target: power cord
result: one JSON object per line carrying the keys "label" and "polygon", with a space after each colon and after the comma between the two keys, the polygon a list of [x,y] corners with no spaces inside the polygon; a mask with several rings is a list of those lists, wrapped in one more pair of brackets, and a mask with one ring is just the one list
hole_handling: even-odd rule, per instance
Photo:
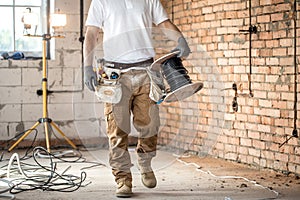
{"label": "power cord", "polygon": [[10,191],[10,186],[11,182],[5,179],[0,178],[0,184],[2,185],[3,182],[5,185],[6,186],[2,188],[1,186],[0,189],[0,199],[6,198],[7,199],[15,199],[15,196],[11,194],[6,193]]}
{"label": "power cord", "polygon": [[[37,129],[28,129],[22,132],[17,134],[15,137],[11,138],[6,141],[5,140],[6,146],[7,147],[2,147],[1,150],[3,150],[0,157],[0,161],[5,161],[4,156],[4,152],[8,150],[8,148],[14,140],[18,139],[19,138],[23,135],[28,131],[30,130],[34,131],[34,137],[31,144],[27,149],[23,157],[20,158],[20,160],[22,160],[30,158],[31,157],[28,157],[29,154],[32,149],[37,137],[38,131]],[[5,143],[3,142],[2,141],[1,146]]]}
{"label": "power cord", "polygon": [[[14,199],[14,195],[22,192],[36,190],[66,192],[72,192],[77,190],[81,187],[84,187],[92,183],[90,182],[86,182],[87,174],[83,170],[89,169],[94,167],[105,166],[104,164],[97,162],[89,162],[83,157],[80,151],[72,150],[58,151],[50,154],[44,147],[33,147],[37,137],[38,131],[34,128],[35,134],[32,143],[26,150],[25,155],[19,157],[19,154],[15,153],[9,159],[5,159],[4,153],[10,145],[10,143],[22,136],[27,130],[23,131],[7,141],[6,142],[7,147],[6,148],[2,146],[3,151],[0,156],[0,161],[8,161],[8,163],[0,167],[1,177],[7,175],[8,180],[4,179],[0,179],[0,182],[7,182],[9,188],[5,188],[2,192],[0,189],[0,197],[4,197]],[[80,169],[80,176],[77,176],[66,173],[70,170],[71,166],[69,166],[61,173],[56,172],[58,163],[76,163],[91,164],[91,166],[87,166]],[[26,163],[23,161],[29,160],[31,157],[35,163]],[[3,194],[6,192],[10,192],[12,194]],[[40,161],[40,159],[44,159],[42,163]],[[45,162],[48,164],[41,164]]]}
{"label": "power cord", "polygon": [[[11,181],[11,185],[10,192],[12,194],[17,194],[25,191],[40,190],[46,191],[69,192],[73,192],[77,190],[81,187],[86,186],[91,183],[83,184],[86,179],[87,175],[83,170],[79,176],[72,175],[65,173],[71,168],[68,167],[60,174],[56,171],[57,167],[57,163],[53,161],[54,155],[48,152],[45,148],[41,147],[35,147],[33,151],[33,155],[32,157],[36,163],[36,165],[40,168],[39,171],[42,171],[33,176],[29,177],[24,171],[25,178],[18,178]],[[46,165],[39,162],[37,152],[43,152],[43,154],[48,155],[47,158],[50,164]]]}
{"label": "power cord", "polygon": [[[198,164],[194,163],[188,163],[184,161],[181,159],[180,158],[184,156],[175,155],[174,153],[174,157],[175,156],[177,161],[186,165],[187,166],[191,165],[195,167],[196,167],[196,171],[198,171],[202,173],[207,174],[215,178],[222,179],[241,179],[247,182],[254,184],[254,186],[261,187],[261,188],[269,191],[275,194],[277,196],[269,199],[278,199],[280,194],[276,191],[268,187],[264,186],[260,184],[255,181],[250,180],[247,178],[239,176],[218,176],[214,174],[208,170],[208,171],[201,170],[201,168]],[[190,156],[186,156],[184,157],[188,157]]]}

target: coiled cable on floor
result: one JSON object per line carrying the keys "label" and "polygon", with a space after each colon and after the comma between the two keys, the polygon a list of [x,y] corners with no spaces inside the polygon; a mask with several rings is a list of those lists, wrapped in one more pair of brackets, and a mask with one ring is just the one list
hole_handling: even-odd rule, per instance
{"label": "coiled cable on floor", "polygon": [[[65,169],[61,174],[57,172],[57,163],[53,161],[53,157],[45,148],[41,147],[36,147],[33,151],[33,158],[39,168],[34,175],[30,176],[24,172],[25,177],[15,179],[11,181],[10,188],[10,194],[17,194],[26,191],[36,190],[49,191],[68,192],[72,192],[77,190],[81,187],[88,185],[90,183],[83,184],[86,178],[86,174],[83,170],[80,175],[81,176],[77,176],[70,174],[65,174],[70,168],[70,166]],[[49,162],[47,165],[41,163],[38,159],[36,151],[42,152],[46,155],[48,154],[47,158]],[[36,168],[36,166],[33,167]]]}
{"label": "coiled cable on floor", "polygon": [[0,189],[0,199],[5,199],[3,198],[8,199],[15,199],[15,196],[11,194],[6,193],[10,191],[10,187],[9,187],[11,183],[9,180],[4,179],[0,178],[0,183],[4,183],[6,186],[2,188],[1,186]]}

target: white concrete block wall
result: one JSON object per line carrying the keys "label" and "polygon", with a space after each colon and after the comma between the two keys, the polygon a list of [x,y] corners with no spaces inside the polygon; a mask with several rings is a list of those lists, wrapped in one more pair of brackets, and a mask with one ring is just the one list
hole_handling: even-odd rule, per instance
{"label": "white concrete block wall", "polygon": [[21,120],[21,105],[19,104],[3,104],[1,105],[0,106],[0,116],[1,122],[7,122],[5,123],[12,122],[20,122]]}
{"label": "white concrete block wall", "polygon": [[22,70],[22,86],[36,86],[36,87],[41,85],[42,77],[42,72],[40,68],[34,67],[23,67]]}
{"label": "white concrete block wall", "polygon": [[[95,137],[104,137],[105,125],[103,114],[103,105],[98,102],[94,94],[86,89],[82,91],[81,46],[82,45],[79,41],[80,33],[80,0],[71,1],[67,0],[61,0],[56,2],[55,8],[59,8],[62,12],[67,14],[67,26],[59,29],[57,33],[63,34],[66,38],[52,38],[51,41],[55,43],[55,54],[52,60],[47,60],[48,90],[53,91],[61,91],[58,93],[53,93],[48,96],[48,112],[49,116],[69,138],[81,141],[87,141]],[[32,127],[42,115],[42,96],[37,96],[36,91],[42,88],[42,60],[0,60],[0,140],[6,140],[15,136],[16,134]],[[42,124],[37,127],[39,140],[44,138],[44,126]],[[85,1],[85,13],[86,15],[91,0]],[[30,134],[26,139],[33,139],[34,134]],[[60,137],[59,133],[54,130],[56,135]],[[51,138],[55,139],[52,134]]]}
{"label": "white concrete block wall", "polygon": [[13,67],[11,68],[1,68],[0,71],[0,85],[3,86],[20,86],[21,84],[21,68],[17,68]]}
{"label": "white concrete block wall", "polygon": [[23,92],[23,87],[19,86],[3,86],[1,87],[0,88],[0,103],[1,105],[8,104],[21,104],[19,103],[23,102],[22,97],[21,99]]}

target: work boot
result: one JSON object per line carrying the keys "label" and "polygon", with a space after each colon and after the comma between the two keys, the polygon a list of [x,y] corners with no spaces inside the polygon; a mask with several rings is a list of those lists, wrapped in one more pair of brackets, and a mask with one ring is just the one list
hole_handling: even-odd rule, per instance
{"label": "work boot", "polygon": [[142,183],[143,183],[145,187],[151,188],[155,188],[157,183],[157,181],[153,171],[149,172],[143,173],[141,175]]}
{"label": "work boot", "polygon": [[132,186],[131,182],[127,181],[121,181],[117,183],[116,196],[116,197],[127,198],[131,197],[133,193],[132,192]]}

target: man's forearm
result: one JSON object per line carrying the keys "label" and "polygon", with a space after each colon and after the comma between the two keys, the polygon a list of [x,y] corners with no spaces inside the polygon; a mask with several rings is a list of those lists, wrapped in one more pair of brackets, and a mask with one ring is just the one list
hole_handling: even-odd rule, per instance
{"label": "man's forearm", "polygon": [[174,41],[178,41],[179,38],[183,36],[181,32],[177,27],[177,26],[173,24],[170,20],[167,20],[159,24],[158,25],[158,26],[163,32],[167,37],[169,39]]}
{"label": "man's forearm", "polygon": [[98,34],[97,29],[94,27],[88,27],[85,35],[84,48],[84,66],[92,66],[93,64],[94,56],[94,52],[97,44],[97,40]]}
{"label": "man's forearm", "polygon": [[179,57],[188,57],[191,51],[188,44],[186,40],[179,29],[178,29],[176,25],[173,24],[170,20],[166,20],[158,25],[158,26],[168,38],[169,39],[177,42],[177,46],[171,51],[178,51],[180,52],[176,55]]}

